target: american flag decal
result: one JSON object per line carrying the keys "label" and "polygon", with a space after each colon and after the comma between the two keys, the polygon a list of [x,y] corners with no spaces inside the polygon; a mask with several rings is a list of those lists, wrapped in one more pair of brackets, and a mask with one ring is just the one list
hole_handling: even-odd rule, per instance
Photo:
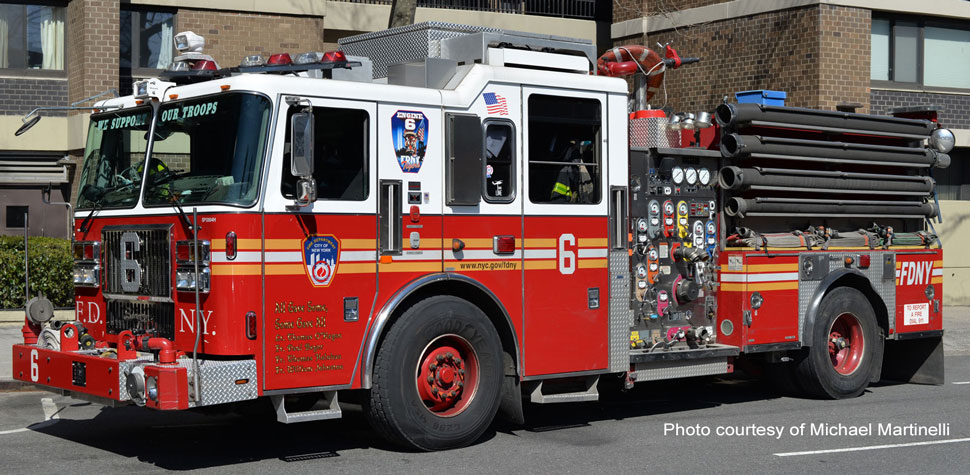
{"label": "american flag decal", "polygon": [[485,93],[483,94],[488,114],[508,115],[507,99],[495,93]]}

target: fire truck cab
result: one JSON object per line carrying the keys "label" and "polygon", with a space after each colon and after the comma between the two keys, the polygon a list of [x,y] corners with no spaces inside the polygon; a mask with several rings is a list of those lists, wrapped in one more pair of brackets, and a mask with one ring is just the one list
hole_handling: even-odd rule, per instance
{"label": "fire truck cab", "polygon": [[[729,194],[730,188],[748,190],[754,171],[725,168],[728,154],[756,148],[747,134],[734,134],[732,145],[684,146],[663,112],[630,119],[626,81],[589,73],[597,61],[591,44],[568,39],[432,24],[362,36],[344,45],[346,52],[246,59],[239,67],[219,69],[193,35],[176,35],[182,54],[163,77],[136,82],[134,95],[99,102],[91,119],[75,214],[76,322],[56,323],[27,318],[25,344],[13,347],[15,378],[107,404],[136,404],[169,411],[269,398],[281,423],[340,417],[338,393],[358,395],[374,427],[392,441],[431,451],[475,442],[498,412],[521,421],[523,399],[536,403],[596,400],[601,378],[625,383],[733,372],[736,359],[747,353],[808,378],[807,390],[827,397],[852,397],[879,378],[888,346],[905,336],[924,343],[907,364],[932,383],[941,375],[941,255],[929,235],[905,248],[871,242],[824,246],[806,237],[793,248],[759,230],[779,232],[771,216],[800,213],[769,208],[779,199]],[[922,232],[926,191],[905,172],[884,180],[916,186],[899,192],[911,198],[884,217],[901,234]],[[892,154],[907,140],[924,143],[936,127],[927,121],[885,118],[900,129],[861,141]],[[802,124],[802,137],[819,126],[794,118],[751,117],[743,106],[716,111],[722,137],[770,122]],[[418,58],[381,58],[415,43],[420,45]],[[850,171],[820,178],[869,180]],[[740,223],[755,227],[745,236],[728,232]],[[878,215],[869,209],[847,213],[840,219]],[[924,158],[946,156],[922,146]],[[844,222],[819,218],[831,227]]]}

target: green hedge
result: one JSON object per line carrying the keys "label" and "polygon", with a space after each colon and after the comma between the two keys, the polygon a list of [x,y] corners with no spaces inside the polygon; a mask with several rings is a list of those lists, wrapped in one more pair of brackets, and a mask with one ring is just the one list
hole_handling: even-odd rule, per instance
{"label": "green hedge", "polygon": [[[35,296],[39,292],[43,292],[55,307],[73,307],[74,294],[73,277],[73,262],[69,240],[43,237],[31,237],[29,241],[30,251],[30,272],[31,296]],[[22,236],[0,236],[0,308],[23,308],[25,304],[24,297],[24,253]]]}

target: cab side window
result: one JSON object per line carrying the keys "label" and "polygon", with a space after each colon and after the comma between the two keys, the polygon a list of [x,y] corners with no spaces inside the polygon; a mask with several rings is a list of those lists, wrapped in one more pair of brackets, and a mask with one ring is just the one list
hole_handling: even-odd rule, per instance
{"label": "cab side window", "polygon": [[511,122],[503,121],[486,121],[484,129],[484,162],[482,194],[486,202],[510,202],[514,200],[515,180],[515,156],[514,129]]}
{"label": "cab side window", "polygon": [[529,198],[532,203],[553,203],[595,204],[601,201],[601,128],[602,122],[600,100],[532,94],[528,101],[529,151]]}
{"label": "cab side window", "polygon": [[[325,200],[364,201],[369,195],[368,142],[369,118],[367,112],[362,110],[324,107],[314,107],[314,178],[317,184],[317,199]],[[297,179],[290,172],[290,118],[297,108],[290,108],[287,117],[286,143],[284,150],[281,190],[284,197],[294,199]]]}

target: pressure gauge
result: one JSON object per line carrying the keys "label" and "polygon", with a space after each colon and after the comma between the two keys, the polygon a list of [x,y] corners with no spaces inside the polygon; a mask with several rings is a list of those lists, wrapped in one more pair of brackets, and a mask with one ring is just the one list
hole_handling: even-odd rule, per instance
{"label": "pressure gauge", "polygon": [[682,215],[687,215],[688,211],[688,206],[686,202],[682,201],[679,204],[679,214]]}
{"label": "pressure gauge", "polygon": [[714,222],[708,222],[707,225],[707,233],[710,234],[715,234],[716,230],[716,227]]}
{"label": "pressure gauge", "polygon": [[674,206],[671,201],[667,201],[664,205],[664,211],[665,215],[673,215],[674,211]]}
{"label": "pressure gauge", "polygon": [[647,285],[647,282],[642,280],[637,282],[637,285],[639,289],[646,289]]}
{"label": "pressure gauge", "polygon": [[710,184],[711,174],[710,170],[706,168],[701,168],[698,172],[699,181],[701,185],[706,186]]}
{"label": "pressure gauge", "polygon": [[693,185],[697,183],[698,173],[696,169],[692,167],[686,168],[686,180],[688,184]]}
{"label": "pressure gauge", "polygon": [[636,273],[638,278],[643,279],[647,277],[647,268],[642,265],[638,265],[636,268]]}
{"label": "pressure gauge", "polygon": [[648,250],[648,260],[654,261],[658,259],[659,255],[657,249],[652,247]]}
{"label": "pressure gauge", "polygon": [[650,214],[654,215],[658,215],[660,211],[660,206],[658,202],[654,201],[650,203],[649,212]]}
{"label": "pressure gauge", "polygon": [[684,171],[680,166],[672,168],[672,179],[675,184],[681,184],[684,180]]}
{"label": "pressure gauge", "polygon": [[659,264],[656,262],[650,262],[649,265],[649,270],[652,272],[657,272],[659,268]]}
{"label": "pressure gauge", "polygon": [[640,218],[637,222],[637,228],[640,233],[645,233],[648,229],[648,224],[646,219]]}
{"label": "pressure gauge", "polygon": [[657,297],[659,301],[664,302],[668,301],[668,295],[666,291],[660,291]]}

